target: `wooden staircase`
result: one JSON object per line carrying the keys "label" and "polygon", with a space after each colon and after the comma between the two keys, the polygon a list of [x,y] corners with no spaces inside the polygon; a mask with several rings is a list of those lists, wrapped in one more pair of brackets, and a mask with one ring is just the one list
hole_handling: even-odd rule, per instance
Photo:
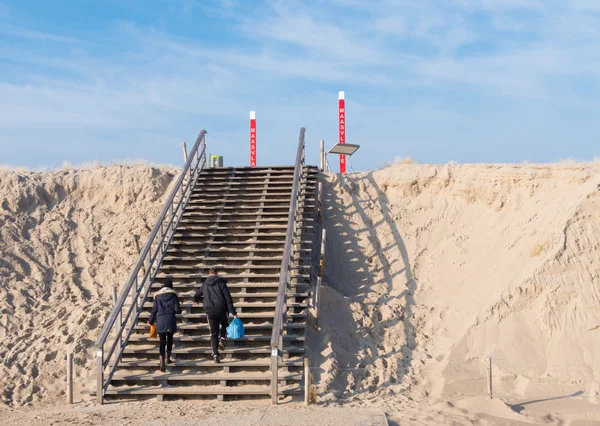
{"label": "wooden staircase", "polygon": [[[145,301],[139,306],[137,320],[132,320],[123,330],[132,332],[122,345],[116,369],[106,384],[103,393],[104,399],[177,396],[214,398],[267,397],[271,394],[271,342],[288,222],[295,167],[204,168],[199,173],[169,243],[164,245],[163,257]],[[303,385],[303,366],[306,322],[317,270],[314,248],[320,231],[317,219],[317,168],[303,166],[300,183],[297,210],[296,233],[293,237],[292,259],[287,287],[287,314],[284,318],[283,346],[278,368],[279,395],[301,394]],[[193,294],[207,276],[209,267],[218,266],[221,276],[227,280],[239,317],[245,325],[246,338],[229,341],[221,352],[222,362],[217,364],[212,361],[207,321],[201,305],[194,303]],[[159,372],[158,339],[149,338],[147,322],[155,295],[166,277],[171,277],[184,310],[178,319],[178,331],[174,336],[173,361],[164,373]],[[123,305],[121,316],[130,308],[130,303]]]}

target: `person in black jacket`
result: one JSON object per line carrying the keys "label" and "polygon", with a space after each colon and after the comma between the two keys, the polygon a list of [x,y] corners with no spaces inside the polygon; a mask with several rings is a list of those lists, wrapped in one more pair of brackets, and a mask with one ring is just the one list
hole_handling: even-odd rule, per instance
{"label": "person in black jacket", "polygon": [[211,268],[209,272],[209,276],[195,293],[194,299],[197,304],[202,298],[203,302],[203,308],[207,315],[211,339],[212,355],[216,363],[220,363],[219,350],[219,338],[225,342],[227,334],[226,328],[228,325],[228,313],[231,313],[235,318],[237,315],[230,292],[227,286],[227,281],[219,276],[216,268]]}
{"label": "person in black jacket", "polygon": [[[160,371],[166,372],[166,365],[171,363],[171,356],[173,341],[173,335],[176,330],[176,315],[182,313],[180,302],[176,293],[173,289],[172,279],[167,278],[163,286],[155,296],[153,307],[149,320],[151,326],[156,320],[156,329],[160,339],[160,345],[159,349],[160,355]],[[165,346],[166,348],[166,363],[165,360]]]}

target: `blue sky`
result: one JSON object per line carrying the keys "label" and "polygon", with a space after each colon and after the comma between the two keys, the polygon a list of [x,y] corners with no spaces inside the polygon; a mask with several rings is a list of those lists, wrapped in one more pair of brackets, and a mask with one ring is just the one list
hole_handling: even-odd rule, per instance
{"label": "blue sky", "polygon": [[410,156],[420,163],[471,162],[547,162],[564,158],[591,159],[600,153],[600,0],[350,0],[310,1],[174,0],[0,1],[0,164],[33,167],[59,167],[65,160],[73,164],[143,159],[156,163],[181,164],[181,140],[193,142],[200,129],[206,128],[210,153],[224,155],[227,166],[248,164],[248,112],[257,110],[258,165],[292,163],[300,126],[307,127],[308,161],[317,164],[319,139],[332,146],[337,137],[337,92],[344,89],[347,100],[347,142],[362,144],[353,161],[355,169],[376,169],[399,156]]}

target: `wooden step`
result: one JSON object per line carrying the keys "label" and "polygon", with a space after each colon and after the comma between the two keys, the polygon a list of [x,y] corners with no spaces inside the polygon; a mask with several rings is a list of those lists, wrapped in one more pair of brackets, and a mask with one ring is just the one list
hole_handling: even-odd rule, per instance
{"label": "wooden step", "polygon": [[[229,218],[255,217],[260,216],[264,218],[266,217],[281,216],[287,219],[288,215],[288,211],[284,212],[266,212],[264,211],[259,213],[257,212],[240,212],[226,211],[219,214],[218,220],[223,221],[229,220]],[[186,210],[183,214],[183,218],[198,217],[209,218],[213,218],[217,220],[214,212],[199,213],[199,212],[188,211]],[[312,218],[315,212],[311,211],[310,212],[298,211],[298,219],[303,220],[307,217]]]}
{"label": "wooden step", "polygon": [[[229,212],[236,214],[248,213],[252,211],[260,211],[260,214],[271,213],[275,210],[284,210],[286,215],[288,214],[289,204],[274,205],[266,206],[252,206],[248,205],[232,206],[216,206],[198,205],[188,204],[184,216],[187,214],[198,213],[205,213],[216,214],[220,211]],[[299,212],[305,212],[315,209],[315,204],[301,204],[297,207]]]}
{"label": "wooden step", "polygon": [[[192,197],[189,202],[188,205],[199,203],[222,204],[249,203],[250,204],[258,203],[256,204],[267,203],[274,203],[289,204],[290,200],[290,195],[286,198],[280,198],[265,196],[259,196],[255,197],[231,197],[233,198],[226,197],[222,199],[208,199],[196,198]],[[300,200],[309,201],[315,201],[315,199],[307,199],[303,198]]]}
{"label": "wooden step", "polygon": [[[220,269],[229,269],[233,270],[242,269],[246,270],[262,268],[267,269],[275,269],[278,273],[281,266],[281,260],[265,258],[249,261],[239,258],[233,257],[223,262],[223,260],[212,262],[210,258],[199,258],[196,256],[191,255],[187,258],[171,258],[163,260],[163,267],[172,270],[190,271],[194,270],[197,271],[211,268],[215,266]],[[298,269],[304,268],[311,269],[313,265],[313,260],[307,256],[300,259],[293,259],[293,268]]]}
{"label": "wooden step", "polygon": [[[274,309],[276,306],[276,302],[241,302],[237,301],[239,302],[234,302],[234,306],[235,306],[237,310],[244,308],[262,308],[266,309],[269,308]],[[194,308],[203,309],[203,303],[184,302],[179,304],[181,304],[182,308]],[[299,303],[289,302],[286,306],[293,308],[304,308],[308,307],[307,303]],[[149,302],[144,303],[144,308],[150,309],[153,307],[153,303]],[[127,304],[123,305],[127,308],[130,306]]]}
{"label": "wooden step", "polygon": [[[271,346],[243,347],[227,347],[219,350],[220,354],[230,354],[234,355],[239,354],[271,354]],[[212,355],[212,348],[208,347],[200,348],[195,347],[193,348],[173,348],[172,354],[176,356],[179,355]],[[134,348],[127,346],[123,351],[123,355],[156,355],[157,351],[156,347],[150,348]],[[299,354],[304,353],[304,348],[296,347],[284,347],[284,353],[290,353]]]}
{"label": "wooden step", "polygon": [[[280,262],[284,256],[256,256],[234,257],[222,257],[224,256],[216,257],[192,256],[187,256],[187,257],[167,255],[163,260],[163,262],[175,262],[179,261],[184,262],[188,262],[197,260],[200,261],[211,261],[211,266],[215,263],[222,262],[238,261],[242,262],[261,261],[269,261]],[[198,267],[209,266],[204,264],[199,264]]]}
{"label": "wooden step", "polygon": [[[232,395],[262,395],[266,396],[270,395],[270,386],[265,386],[254,385],[252,386],[230,386],[226,387],[220,386],[205,386],[185,387],[139,386],[140,387],[127,386],[119,387],[109,386],[105,393],[106,396],[117,395],[178,395],[182,396],[203,395],[207,396],[210,395],[223,395],[227,396]],[[287,387],[285,388],[279,387],[279,395],[286,395],[299,394],[303,391],[301,387]]]}
{"label": "wooden step", "polygon": [[[188,331],[197,331],[201,332],[208,331],[209,327],[207,323],[202,323],[190,324],[180,323],[176,325],[179,332]],[[264,330],[268,331],[272,330],[273,324],[244,324],[245,331],[251,332],[260,330]],[[288,323],[283,326],[290,330],[302,330],[306,328],[305,324]],[[134,331],[148,332],[148,323],[144,324],[138,324],[134,327]]]}
{"label": "wooden step", "polygon": [[[243,191],[237,191],[220,193],[212,192],[195,192],[191,194],[191,200],[204,200],[209,202],[235,199],[239,200],[256,199],[285,198],[289,200],[291,196],[291,189],[287,190],[275,188],[260,188],[250,189]],[[315,192],[309,189],[299,191],[299,199],[310,197],[314,198]]]}
{"label": "wooden step", "polygon": [[[270,358],[257,360],[246,360],[222,359],[220,364],[216,364],[212,359],[196,360],[188,360],[174,359],[169,368],[222,368],[226,367],[237,368],[259,368],[270,367]],[[137,361],[121,361],[118,365],[119,368],[152,368],[157,366],[157,361],[153,360],[141,360]],[[279,360],[279,367],[303,367],[302,360]]]}
{"label": "wooden step", "polygon": [[[176,249],[172,248],[168,249],[167,255],[172,256],[183,254],[196,255],[201,254],[203,259],[209,260],[213,258],[209,255],[207,258],[203,256],[206,251],[210,254],[228,255],[226,254],[232,255],[231,259],[235,259],[235,254],[248,253],[258,253],[267,254],[271,253],[275,254],[277,253],[281,254],[284,249],[274,248],[263,248],[259,247],[253,248],[250,247],[244,248],[239,247],[234,250],[230,249],[225,249],[217,247],[211,248],[207,248],[208,244],[197,243],[195,244],[188,244],[190,245],[182,244],[178,245]],[[297,253],[311,253],[313,249],[307,248],[293,250]],[[203,247],[201,250],[193,247]]]}
{"label": "wooden step", "polygon": [[[212,204],[219,204],[223,205],[232,204],[261,204],[270,203],[289,204],[291,197],[283,198],[280,196],[275,197],[264,194],[263,195],[240,197],[239,196],[233,197],[213,198],[191,197],[188,206],[201,203]],[[311,203],[315,203],[317,200],[313,197],[299,197],[298,202],[306,204]]]}
{"label": "wooden step", "polygon": [[[255,283],[228,283],[227,285],[229,289],[236,288],[273,288],[277,289],[279,285],[278,281],[271,281],[273,282]],[[174,289],[180,291],[190,291],[201,287],[203,285],[200,283],[184,283],[174,282],[173,285]],[[288,287],[297,288],[303,288],[312,287],[307,283],[288,283]],[[162,288],[162,284],[158,283],[152,283],[152,289],[155,290]]]}
{"label": "wooden step", "polygon": [[[164,264],[161,268],[162,271],[166,271],[170,274],[174,272],[187,271],[194,272],[192,271],[208,270],[212,267],[218,268],[221,273],[233,273],[228,271],[245,270],[245,271],[262,270],[276,270],[273,272],[279,274],[279,270],[281,267],[281,263],[277,263],[272,265],[240,264],[236,265],[225,265],[216,262],[209,264],[181,265],[179,264]],[[233,262],[236,259],[232,259]],[[306,266],[307,269],[310,266]]]}
{"label": "wooden step", "polygon": [[203,226],[195,224],[188,224],[187,222],[178,227],[176,231],[220,231],[243,230],[254,230],[256,229],[260,231],[265,230],[287,230],[287,223],[273,224],[261,224],[257,226],[255,223],[244,225],[216,226],[218,225],[208,226]]}
{"label": "wooden step", "polygon": [[253,233],[236,234],[232,233],[202,233],[194,231],[186,231],[184,235],[178,228],[174,238],[192,238],[215,237],[223,237],[221,238],[230,237],[244,238],[263,237],[285,237],[288,235],[284,232],[280,232],[262,233],[257,234]]}
{"label": "wooden step", "polygon": [[[287,237],[286,227],[270,228],[255,227],[247,229],[249,228],[220,230],[214,229],[199,230],[183,229],[177,229],[173,238],[209,238],[213,237],[230,238],[264,238],[269,237],[273,238],[278,237]],[[301,233],[303,237],[313,236],[315,233],[308,229],[302,229]]]}
{"label": "wooden step", "polygon": [[[283,247],[285,241],[268,241],[260,240],[256,241],[250,240],[252,241],[221,241],[215,242],[207,241],[201,242],[179,241],[174,241],[169,245],[175,248],[176,247],[195,247],[195,248],[211,246],[216,246],[208,251],[213,252],[217,252],[221,246],[233,246],[272,245],[280,245]],[[293,244],[311,245],[313,241],[294,239]],[[256,251],[256,249],[250,249],[246,251]],[[205,252],[205,249],[201,250]]]}
{"label": "wooden step", "polygon": [[[264,183],[243,184],[235,183],[228,184],[227,182],[217,183],[204,183],[200,182],[194,189],[193,194],[215,193],[222,194],[225,190],[232,194],[245,192],[249,190],[256,191],[262,190],[265,188]],[[270,182],[267,187],[268,190],[278,190],[291,192],[293,186],[289,183],[285,184]],[[313,193],[317,191],[317,182],[306,185],[300,185],[298,190]]]}
{"label": "wooden step", "polygon": [[[240,273],[242,274],[229,275],[225,274],[219,275],[221,277],[226,280],[249,278],[257,279],[272,280],[274,279],[279,280],[280,274],[276,273],[266,274]],[[172,278],[174,280],[186,279],[199,280],[205,280],[210,275],[206,274],[188,274],[174,273],[166,274],[160,273],[155,279],[164,279],[168,277]],[[292,273],[288,276],[293,279],[300,279],[304,278],[306,279],[310,278],[310,274],[304,274]]]}
{"label": "wooden step", "polygon": [[[247,319],[262,319],[273,320],[274,315],[274,311],[270,312],[260,313],[246,313],[242,312],[238,313],[238,317],[242,320]],[[175,316],[180,319],[206,319],[206,313],[193,313],[191,314],[183,313]],[[292,313],[288,312],[287,317],[291,319],[299,319],[308,317],[306,313]],[[148,320],[150,316],[150,312],[144,311],[139,314],[139,319],[144,320]]]}
{"label": "wooden step", "polygon": [[[294,166],[247,166],[235,167],[229,166],[227,167],[223,167],[207,168],[203,169],[203,173],[221,173],[230,171],[234,171],[237,173],[281,173],[294,172],[295,168]],[[318,173],[318,167],[313,165],[304,165],[303,170],[308,171],[312,173]]]}
{"label": "wooden step", "polygon": [[[162,373],[130,374],[115,374],[111,381],[164,381],[168,382],[177,381],[270,381],[272,377],[271,372],[266,373],[223,373],[201,374],[194,374],[190,373],[184,374]],[[298,381],[302,380],[303,375],[298,373],[283,373],[278,375],[278,381]]]}
{"label": "wooden step", "polygon": [[[232,298],[236,299],[237,298],[276,298],[278,294],[275,292],[259,292],[255,293],[241,292],[231,292]],[[289,298],[303,298],[310,297],[311,293],[307,292],[302,293],[288,293],[287,296]],[[192,292],[186,294],[178,291],[178,298],[181,299],[192,298],[194,293]],[[148,299],[153,299],[156,294],[155,291],[148,296]]]}
{"label": "wooden step", "polygon": [[[270,342],[272,336],[268,335],[255,335],[228,341],[226,345],[232,345],[251,342]],[[210,336],[206,335],[202,336],[193,336],[185,335],[183,336],[174,336],[174,342],[199,342],[210,343]],[[131,335],[129,341],[134,342],[159,345],[159,342],[157,338],[150,338],[149,336],[137,335]],[[303,341],[305,340],[304,336],[296,335],[284,335],[283,337],[284,341]]]}
{"label": "wooden step", "polygon": [[[287,225],[289,219],[283,215],[282,216],[284,217],[267,219],[263,218],[248,218],[244,219],[222,218],[210,220],[205,218],[182,218],[180,226],[201,226],[205,224],[213,226],[217,224],[226,225],[230,227],[241,226],[250,226],[254,225],[258,222],[261,226],[263,225],[276,224],[280,225],[282,224]],[[308,217],[298,223],[306,222],[306,226],[311,226],[307,224],[314,222],[314,218]]]}

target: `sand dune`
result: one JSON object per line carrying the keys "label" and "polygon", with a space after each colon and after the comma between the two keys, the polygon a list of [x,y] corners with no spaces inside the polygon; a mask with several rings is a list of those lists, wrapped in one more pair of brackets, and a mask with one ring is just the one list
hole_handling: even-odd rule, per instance
{"label": "sand dune", "polygon": [[324,292],[321,324],[327,337],[319,349],[325,355],[323,377],[328,386],[321,387],[324,399],[342,396],[363,399],[408,392],[416,396],[441,397],[486,395],[486,358],[492,356],[495,394],[507,398],[568,394],[580,392],[594,399],[598,391],[600,333],[600,170],[599,166],[461,165],[430,166],[402,165],[370,173],[329,177],[326,187],[326,224],[329,234],[325,278],[328,288]]}
{"label": "sand dune", "polygon": [[67,170],[43,173],[16,171],[0,172],[0,326],[0,401],[10,407],[39,402],[50,403],[64,393],[65,361],[66,351],[73,351],[75,367],[75,393],[85,387],[91,359],[90,349],[110,309],[113,286],[123,284],[137,255],[135,238],[141,238],[141,245],[162,207],[164,196],[175,174],[172,169],[141,166],[100,167],[86,170]]}

